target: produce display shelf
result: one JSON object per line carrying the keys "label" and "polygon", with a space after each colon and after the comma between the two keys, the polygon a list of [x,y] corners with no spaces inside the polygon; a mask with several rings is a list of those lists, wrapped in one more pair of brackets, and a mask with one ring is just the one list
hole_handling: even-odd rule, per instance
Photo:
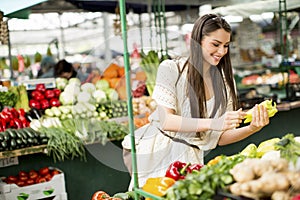
{"label": "produce display shelf", "polygon": [[31,154],[40,153],[47,153],[47,145],[37,145],[39,146],[35,146],[23,148],[9,151],[6,151],[0,152],[0,158],[6,158],[19,156]]}

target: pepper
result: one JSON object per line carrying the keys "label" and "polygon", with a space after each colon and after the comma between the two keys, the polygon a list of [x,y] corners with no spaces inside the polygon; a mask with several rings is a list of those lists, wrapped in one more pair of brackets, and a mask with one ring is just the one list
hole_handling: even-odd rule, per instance
{"label": "pepper", "polygon": [[[146,182],[142,188],[144,191],[149,193],[160,197],[165,195],[167,191],[167,189],[171,187],[175,182],[175,180],[171,178],[167,177],[158,177],[154,178],[148,178],[146,181]],[[152,198],[146,198],[146,200],[150,200]]]}
{"label": "pepper", "polygon": [[166,172],[165,176],[173,179],[177,181],[177,180],[182,179],[184,179],[186,174],[187,174],[187,171],[186,170],[188,166],[187,164],[180,161],[176,161],[172,163],[168,168]]}
{"label": "pepper", "polygon": [[188,173],[192,173],[194,170],[199,171],[202,167],[202,165],[201,164],[197,164],[185,163],[180,161],[176,161],[172,163],[167,170],[165,176],[168,177],[172,178],[175,180],[184,179],[185,177]]}
{"label": "pepper", "polygon": [[[268,115],[269,117],[273,117],[278,111],[276,107],[276,102],[275,102],[271,100],[266,100],[262,102],[258,105],[262,105],[267,109]],[[248,123],[252,121],[252,112],[253,110],[251,109],[247,111],[246,114],[244,123]]]}
{"label": "pepper", "polygon": [[198,171],[204,166],[202,164],[194,163],[196,164],[191,164],[187,169],[188,173],[192,173],[194,171]]}

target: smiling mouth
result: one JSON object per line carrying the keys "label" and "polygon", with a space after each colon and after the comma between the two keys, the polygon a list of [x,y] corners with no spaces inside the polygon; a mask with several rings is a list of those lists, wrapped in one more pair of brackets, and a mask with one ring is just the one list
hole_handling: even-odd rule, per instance
{"label": "smiling mouth", "polygon": [[219,56],[213,56],[214,60],[219,61],[221,61],[219,60],[223,57]]}

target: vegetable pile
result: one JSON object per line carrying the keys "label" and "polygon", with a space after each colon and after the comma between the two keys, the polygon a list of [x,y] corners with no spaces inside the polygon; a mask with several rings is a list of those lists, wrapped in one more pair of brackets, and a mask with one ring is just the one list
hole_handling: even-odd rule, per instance
{"label": "vegetable pile", "polygon": [[8,184],[15,184],[20,187],[28,186],[31,185],[45,182],[50,181],[53,177],[54,176],[61,173],[58,169],[46,167],[42,167],[41,169],[35,170],[33,169],[27,172],[28,171],[19,171],[17,175],[11,175],[2,179],[2,181]]}
{"label": "vegetable pile", "polygon": [[44,110],[50,107],[57,107],[61,104],[58,98],[59,98],[60,94],[61,91],[58,89],[57,88],[53,89],[46,89],[45,85],[43,84],[37,84],[35,90],[31,91],[30,95],[29,106],[30,108],[34,108]]}

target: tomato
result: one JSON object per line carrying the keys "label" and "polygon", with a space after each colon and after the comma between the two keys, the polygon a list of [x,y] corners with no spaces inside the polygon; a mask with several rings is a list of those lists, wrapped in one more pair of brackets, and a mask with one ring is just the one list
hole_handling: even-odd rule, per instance
{"label": "tomato", "polygon": [[59,100],[56,98],[52,98],[50,101],[50,106],[53,107],[59,107],[61,105]]}
{"label": "tomato", "polygon": [[36,85],[36,89],[34,89],[41,92],[45,92],[46,90],[45,84],[41,83]]}
{"label": "tomato", "polygon": [[52,90],[46,90],[44,94],[47,99],[51,99],[55,97],[56,96],[54,91]]}
{"label": "tomato", "polygon": [[51,171],[52,176],[59,174],[60,174],[60,171],[54,169],[54,170]]}
{"label": "tomato", "polygon": [[50,105],[49,100],[45,99],[42,99],[40,102],[41,106],[41,110],[42,108],[43,110],[49,108]]}
{"label": "tomato", "polygon": [[110,198],[110,194],[109,196],[106,192],[102,191],[98,191],[94,193],[92,197],[92,200],[95,200],[108,199]]}
{"label": "tomato", "polygon": [[40,101],[38,100],[40,100],[44,99],[44,95],[39,91],[35,90],[31,92],[31,95],[32,99]]}
{"label": "tomato", "polygon": [[55,92],[55,97],[58,98],[59,98],[61,91],[59,89],[55,88],[53,90],[54,94]]}
{"label": "tomato", "polygon": [[49,173],[49,168],[48,167],[44,167],[39,169],[39,174],[44,176],[45,175]]}
{"label": "tomato", "polygon": [[18,175],[20,176],[18,177],[25,177],[26,176],[27,178],[28,174],[24,171],[19,171]]}
{"label": "tomato", "polygon": [[47,174],[43,177],[48,181],[50,181],[52,178],[52,174],[48,173],[50,174]]}
{"label": "tomato", "polygon": [[35,184],[35,180],[31,179],[29,179],[26,181],[26,185],[31,185]]}
{"label": "tomato", "polygon": [[7,181],[9,181],[14,183],[19,179],[15,176],[11,176],[13,175],[7,177]]}
{"label": "tomato", "polygon": [[35,170],[31,170],[29,173],[29,178],[34,180],[38,178],[38,174]]}
{"label": "tomato", "polygon": [[28,180],[28,176],[21,176],[20,175],[19,180],[24,181],[24,182]]}
{"label": "tomato", "polygon": [[25,181],[18,180],[16,183],[19,187],[21,187],[25,186]]}
{"label": "tomato", "polygon": [[29,101],[29,104],[30,108],[34,108],[39,109],[41,108],[40,102],[36,100],[32,99]]}
{"label": "tomato", "polygon": [[40,183],[47,182],[46,178],[44,177],[39,177],[36,179],[36,183]]}

